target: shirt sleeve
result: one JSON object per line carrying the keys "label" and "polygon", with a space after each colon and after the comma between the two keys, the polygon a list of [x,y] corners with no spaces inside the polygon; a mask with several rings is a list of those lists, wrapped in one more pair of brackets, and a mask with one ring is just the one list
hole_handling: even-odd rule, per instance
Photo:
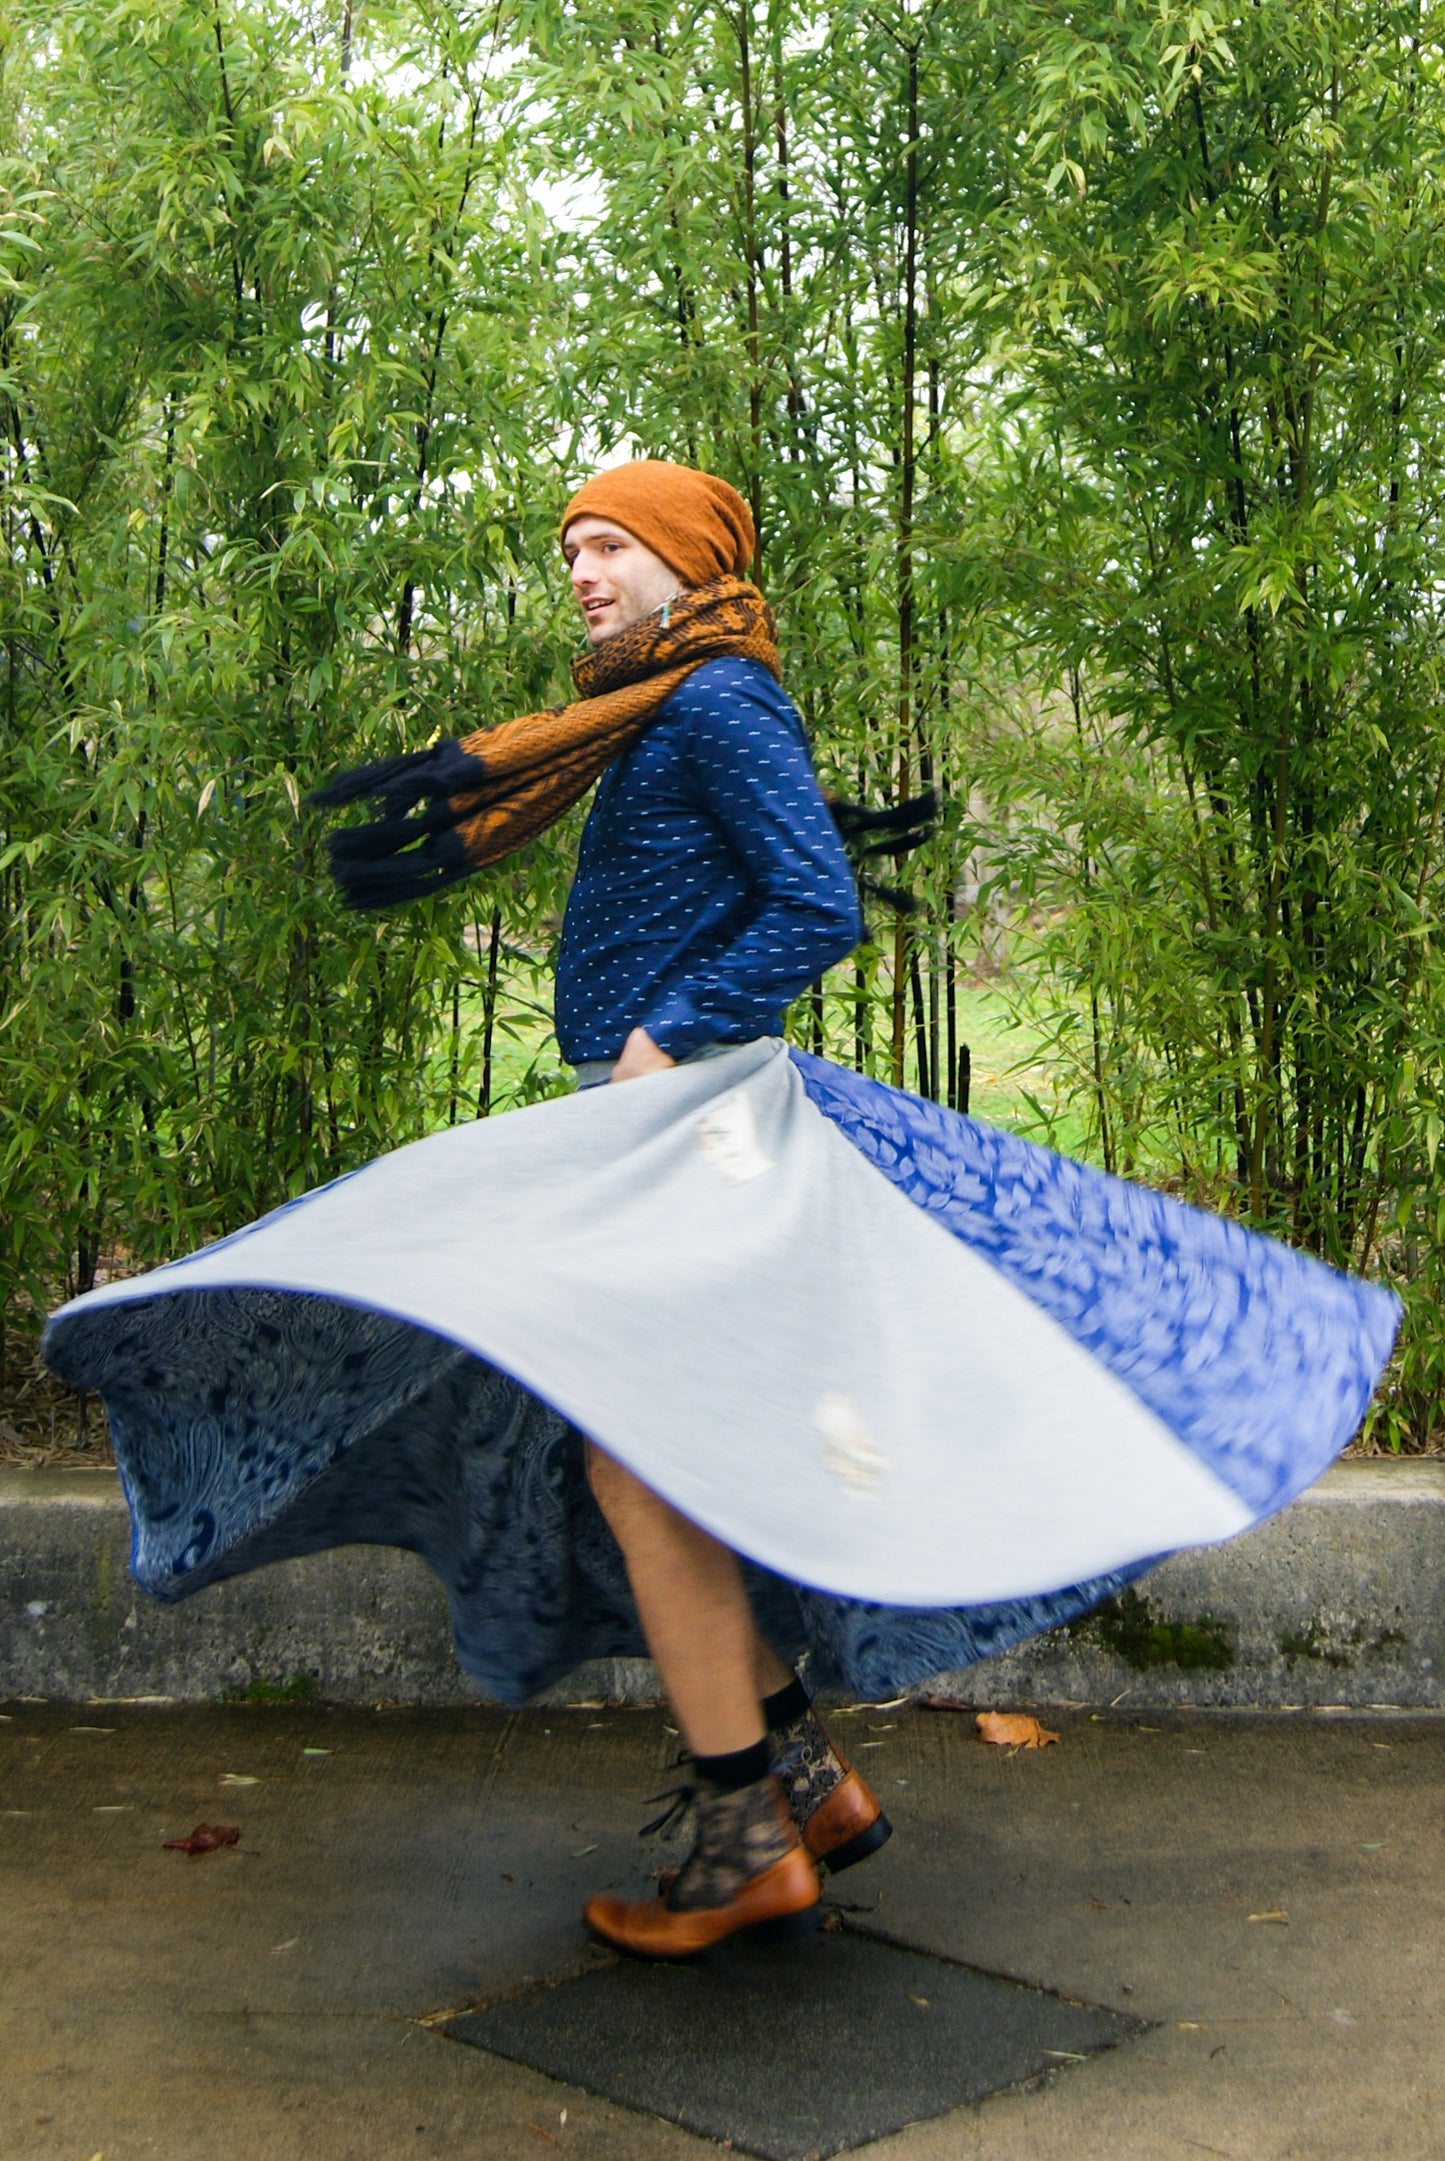
{"label": "shirt sleeve", "polygon": [[674,983],[641,1022],[652,1039],[673,1058],[687,1057],[725,1035],[774,1029],[779,1009],[856,946],[863,932],[856,882],[837,829],[813,772],[802,723],[790,700],[767,672],[752,666],[731,681],[689,678],[669,702],[684,705],[688,762],[703,806],[717,823],[746,875],[752,907],[744,926],[729,944],[680,984]]}

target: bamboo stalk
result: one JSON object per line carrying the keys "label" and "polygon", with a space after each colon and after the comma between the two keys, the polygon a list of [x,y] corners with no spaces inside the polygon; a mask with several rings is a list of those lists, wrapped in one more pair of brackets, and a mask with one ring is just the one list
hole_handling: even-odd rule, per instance
{"label": "bamboo stalk", "polygon": [[502,924],[502,910],[497,906],[491,917],[486,979],[483,998],[483,1023],[482,1064],[476,1117],[481,1118],[490,1114],[493,1079],[493,1051]]}
{"label": "bamboo stalk", "polygon": [[[900,503],[896,550],[899,662],[897,794],[899,802],[908,798],[912,784],[914,625],[914,503],[916,468],[914,405],[916,384],[918,321],[917,299],[919,219],[918,160],[918,48],[915,42],[906,51],[905,132],[905,231],[904,310],[901,397]],[[905,1010],[909,963],[907,931],[901,913],[894,928],[891,1065],[893,1086],[904,1086]]]}

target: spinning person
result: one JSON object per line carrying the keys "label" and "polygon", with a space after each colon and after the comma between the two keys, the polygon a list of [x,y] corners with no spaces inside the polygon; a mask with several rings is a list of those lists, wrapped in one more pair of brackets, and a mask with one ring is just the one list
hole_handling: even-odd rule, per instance
{"label": "spinning person", "polygon": [[[759,652],[704,661],[670,696],[644,739],[608,772],[585,828],[558,961],[557,1018],[562,1053],[585,1071],[622,1046],[608,1078],[615,1083],[671,1067],[678,1058],[780,1031],[782,1006],[854,947],[861,933],[854,876],[813,773],[801,721],[780,686],[764,611],[748,594]],[[736,1555],[593,1443],[588,1446],[590,1483],[623,1552],[644,1632],[688,1748],[696,1777],[697,1837],[692,1855],[659,1900],[592,1899],[586,1913],[592,1929],[628,1949],[665,1953],[698,1947],[745,1926],[810,1917],[819,1897],[813,1855],[837,1868],[876,1850],[890,1830],[876,1800],[830,1743],[797,1677],[757,1631]],[[600,475],[571,501],[561,539],[592,648],[639,631],[684,608],[692,590],[746,574],[754,548],[752,518],[740,496],[712,477],[645,462]]]}
{"label": "spinning person", "polygon": [[170,1599],[284,1555],[365,1538],[420,1550],[446,1582],[459,1658],[494,1695],[521,1702],[589,1656],[651,1651],[691,1756],[698,1819],[692,1853],[651,1898],[593,1897],[588,1926],[643,1956],[687,1956],[739,1931],[805,1929],[817,1915],[818,1870],[865,1860],[890,1834],[877,1800],[835,1749],[789,1659],[802,1650],[860,1694],[888,1694],[1081,1614],[1167,1550],[1233,1535],[1294,1497],[1349,1440],[1389,1353],[1398,1307],[1391,1297],[1242,1229],[782,1045],[782,1009],[859,939],[858,885],[841,834],[890,850],[918,836],[921,804],[868,817],[823,799],[798,714],[782,688],[772,614],[747,576],[755,545],[749,508],[723,479],[648,459],[596,475],[567,504],[560,537],[588,637],[571,702],[340,777],[313,800],[374,800],[381,815],[331,833],[333,869],[350,902],[376,908],[439,890],[525,845],[597,783],[564,920],[556,988],[557,1038],[580,1083],[575,1096],[430,1136],[153,1275],[102,1287],[54,1317],[45,1350],[64,1379],[104,1396],[135,1527],[133,1569],[147,1589]]}

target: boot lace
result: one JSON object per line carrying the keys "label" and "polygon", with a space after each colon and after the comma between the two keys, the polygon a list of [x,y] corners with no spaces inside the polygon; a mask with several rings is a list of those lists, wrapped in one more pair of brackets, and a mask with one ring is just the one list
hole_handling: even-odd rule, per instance
{"label": "boot lace", "polygon": [[[661,1802],[667,1804],[659,1815],[639,1828],[639,1838],[664,1834],[685,1818],[695,1805],[698,1791],[695,1779],[686,1779],[675,1786],[645,1798],[648,1806]],[[670,1768],[684,1771],[693,1761],[690,1751],[682,1750]]]}

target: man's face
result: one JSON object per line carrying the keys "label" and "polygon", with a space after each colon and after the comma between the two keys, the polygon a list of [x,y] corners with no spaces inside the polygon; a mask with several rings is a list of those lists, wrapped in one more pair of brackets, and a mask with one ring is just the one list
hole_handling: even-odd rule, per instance
{"label": "man's face", "polygon": [[678,597],[683,589],[679,574],[623,527],[599,516],[585,515],[570,522],[563,538],[563,551],[569,565],[574,592],[582,611],[588,639],[594,646],[661,608],[664,602]]}

